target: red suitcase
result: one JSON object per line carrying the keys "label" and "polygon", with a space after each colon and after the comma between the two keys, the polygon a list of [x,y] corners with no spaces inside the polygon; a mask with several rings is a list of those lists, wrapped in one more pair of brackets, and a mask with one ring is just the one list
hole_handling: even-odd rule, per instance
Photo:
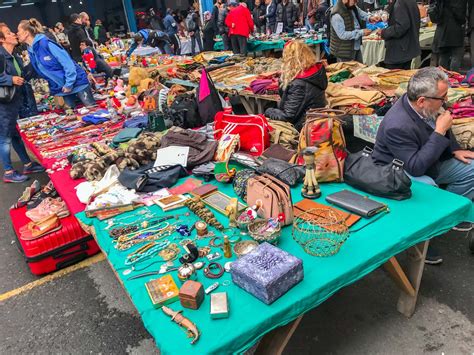
{"label": "red suitcase", "polygon": [[61,219],[62,229],[51,233],[32,241],[25,241],[19,238],[19,229],[30,221],[26,214],[26,207],[10,210],[10,215],[20,248],[32,273],[38,275],[49,273],[74,264],[82,260],[99,252],[98,245],[92,237],[82,229],[76,217],[72,215]]}

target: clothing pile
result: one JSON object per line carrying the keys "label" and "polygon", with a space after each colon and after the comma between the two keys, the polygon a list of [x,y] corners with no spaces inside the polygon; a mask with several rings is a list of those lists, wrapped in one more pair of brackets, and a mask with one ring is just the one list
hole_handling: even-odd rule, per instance
{"label": "clothing pile", "polygon": [[82,154],[76,154],[75,157],[70,157],[72,167],[70,171],[70,176],[72,179],[85,178],[89,181],[100,180],[111,165],[116,165],[120,171],[126,168],[135,169],[142,165],[148,164],[156,159],[156,151],[160,145],[162,133],[142,133],[138,138],[131,141],[126,148],[113,149],[104,143],[95,142],[90,145],[92,149]]}
{"label": "clothing pile", "polygon": [[338,84],[329,83],[326,92],[326,97],[330,108],[339,108],[352,107],[355,105],[361,105],[365,107],[375,105],[381,102],[385,97],[380,91],[374,90],[363,90],[356,88],[348,87]]}
{"label": "clothing pile", "polygon": [[250,87],[251,91],[255,94],[265,94],[267,95],[278,94],[279,88],[278,78],[273,78],[271,79],[257,79],[253,81],[250,83]]}
{"label": "clothing pile", "polygon": [[471,97],[454,103],[450,109],[453,117],[453,124],[451,129],[455,136],[457,141],[460,145],[462,149],[474,149],[474,105]]}

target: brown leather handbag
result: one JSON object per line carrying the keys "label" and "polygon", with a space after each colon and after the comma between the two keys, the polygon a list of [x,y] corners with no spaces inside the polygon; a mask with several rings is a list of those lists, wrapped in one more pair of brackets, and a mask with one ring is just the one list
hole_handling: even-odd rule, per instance
{"label": "brown leather handbag", "polygon": [[248,179],[247,184],[247,194],[246,201],[249,206],[257,206],[258,208],[257,212],[260,217],[265,218],[273,218],[279,220],[282,225],[290,225],[293,221],[293,205],[292,203],[290,187],[273,176],[266,174],[259,176],[258,175]]}

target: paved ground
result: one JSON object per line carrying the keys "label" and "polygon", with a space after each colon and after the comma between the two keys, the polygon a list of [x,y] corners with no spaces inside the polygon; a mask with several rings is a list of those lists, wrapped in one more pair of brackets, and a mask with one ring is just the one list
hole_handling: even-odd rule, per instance
{"label": "paved ground", "polygon": [[[472,354],[474,350],[474,282],[474,256],[468,252],[466,235],[453,232],[433,241],[446,259],[442,266],[427,266],[422,282],[421,293],[416,314],[409,320],[396,312],[397,289],[383,270],[377,270],[363,280],[342,290],[318,308],[306,315],[289,344],[286,353],[312,354],[316,353],[333,354],[422,354]],[[144,328],[137,313],[114,276],[107,262],[102,260],[82,269],[70,273],[0,302],[0,354],[49,353],[62,353],[147,354],[158,353],[150,336]],[[27,185],[6,185],[0,183],[0,298],[6,293],[39,279],[30,273],[17,248],[9,219],[8,208]],[[47,177],[42,175],[37,177],[45,182]]]}

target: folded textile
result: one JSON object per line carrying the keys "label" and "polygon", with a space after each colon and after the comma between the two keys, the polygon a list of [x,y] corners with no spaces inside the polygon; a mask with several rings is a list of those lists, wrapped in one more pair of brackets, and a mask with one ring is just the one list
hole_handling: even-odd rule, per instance
{"label": "folded textile", "polygon": [[218,141],[208,141],[206,135],[192,130],[187,130],[177,127],[172,127],[163,137],[161,141],[161,146],[162,148],[174,145],[175,146],[190,146],[187,163],[188,161],[187,167],[191,169],[196,166],[213,160],[214,155],[218,145]]}
{"label": "folded textile", "polygon": [[147,128],[148,124],[148,116],[146,115],[137,115],[125,121],[123,125],[124,128],[130,127],[131,128]]}
{"label": "folded textile", "polygon": [[474,117],[474,106],[468,106],[464,107],[461,107],[452,109],[451,111],[453,118],[457,118]]}
{"label": "folded textile", "polygon": [[106,116],[109,115],[104,111],[99,111],[93,114],[82,116],[82,121],[86,123],[97,125],[108,121],[110,119]]}
{"label": "folded textile", "polygon": [[451,129],[457,141],[463,150],[464,149],[469,150],[474,149],[474,117],[468,117],[470,118],[465,118],[453,120],[453,124]]}
{"label": "folded textile", "polygon": [[329,83],[326,91],[326,95],[330,108],[345,106],[349,106],[351,107],[355,105],[371,106],[372,105],[377,104],[382,101],[385,97],[381,92],[373,90],[363,90],[355,88],[348,87],[338,84]]}
{"label": "folded textile", "polygon": [[462,80],[462,84],[466,84],[470,86],[473,86],[474,84],[474,68],[471,68],[466,74],[465,78]]}
{"label": "folded textile", "polygon": [[141,128],[132,128],[128,127],[130,128],[124,128],[113,138],[112,143],[111,145],[116,148],[117,147],[122,143],[127,142],[139,136],[143,129]]}
{"label": "folded textile", "polygon": [[119,182],[124,186],[130,189],[134,189],[138,192],[151,192],[156,191],[162,188],[167,188],[173,186],[179,178],[183,177],[188,175],[185,169],[180,165],[178,165],[163,167],[153,167],[153,163],[134,170],[126,169],[121,172],[118,178]]}
{"label": "folded textile", "polygon": [[371,65],[371,66],[358,69],[354,71],[353,70],[353,75],[356,76],[363,74],[367,74],[372,80],[376,81],[375,77],[379,74],[387,72],[391,70],[381,67],[379,67],[375,65]]}
{"label": "folded textile", "polygon": [[329,75],[329,81],[333,83],[339,83],[346,80],[347,79],[351,76],[351,74],[350,70],[346,69],[342,69],[344,70],[339,71],[336,73]]}
{"label": "folded textile", "polygon": [[407,83],[410,79],[418,70],[403,70],[395,69],[387,72],[381,73],[377,75],[378,81],[380,85],[393,86],[397,86],[403,83]]}
{"label": "folded textile", "polygon": [[339,62],[331,64],[327,66],[326,67],[326,72],[331,74],[334,73],[338,72],[342,70],[346,70],[347,69],[352,73],[363,68],[366,68],[366,65],[363,64],[356,61],[351,61],[347,62]]}
{"label": "folded textile", "polygon": [[250,88],[254,94],[270,94],[277,93],[278,91],[278,81],[275,79],[255,79],[257,80],[253,80],[250,84]]}
{"label": "folded textile", "polygon": [[372,86],[376,84],[367,74],[362,74],[346,80],[342,83],[343,86],[350,87],[368,87]]}

